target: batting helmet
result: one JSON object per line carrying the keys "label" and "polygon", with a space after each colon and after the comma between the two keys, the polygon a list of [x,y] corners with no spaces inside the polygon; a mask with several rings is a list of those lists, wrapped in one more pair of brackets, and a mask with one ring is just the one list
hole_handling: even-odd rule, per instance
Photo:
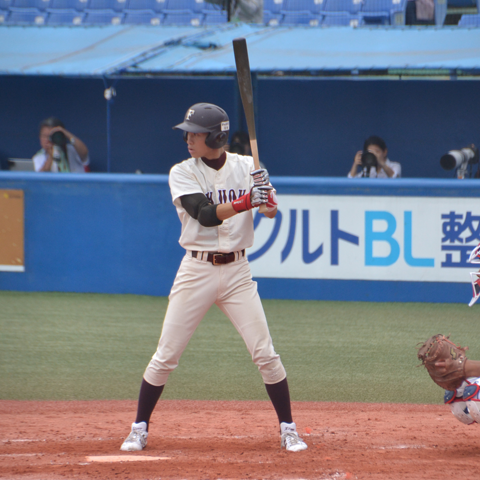
{"label": "batting helmet", "polygon": [[179,129],[184,131],[184,138],[186,142],[188,132],[197,133],[208,133],[204,144],[213,149],[218,149],[224,146],[228,142],[229,124],[229,118],[225,111],[221,108],[215,105],[207,103],[199,103],[190,107],[186,113],[183,122],[173,127],[173,129]]}

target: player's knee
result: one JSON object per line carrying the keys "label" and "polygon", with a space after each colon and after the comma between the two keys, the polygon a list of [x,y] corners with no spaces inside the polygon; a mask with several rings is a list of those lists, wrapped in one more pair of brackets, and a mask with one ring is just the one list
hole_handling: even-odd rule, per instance
{"label": "player's knee", "polygon": [[449,405],[452,413],[456,419],[465,424],[469,425],[476,422],[475,418],[471,414],[468,404],[465,400],[465,393],[470,390],[465,381],[458,389],[454,390],[446,390],[444,396],[444,403]]}
{"label": "player's knee", "polygon": [[463,398],[466,403],[466,407],[467,407],[470,415],[476,423],[480,423],[480,386],[476,384],[473,384],[465,387],[463,394]]}

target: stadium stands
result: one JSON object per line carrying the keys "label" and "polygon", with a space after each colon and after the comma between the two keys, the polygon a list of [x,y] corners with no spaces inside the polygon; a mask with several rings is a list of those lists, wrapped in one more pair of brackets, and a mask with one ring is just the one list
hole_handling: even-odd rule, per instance
{"label": "stadium stands", "polygon": [[[217,5],[204,0],[0,0],[0,25],[84,25],[107,24],[172,25],[191,25],[195,26],[223,24],[228,21],[227,13]],[[407,0],[264,0],[264,24],[271,26],[302,26],[313,27],[346,26],[354,27],[378,25],[385,26],[404,26]],[[435,25],[443,25],[447,14],[452,11],[466,13],[460,18],[459,27],[479,28],[480,0],[435,0]]]}

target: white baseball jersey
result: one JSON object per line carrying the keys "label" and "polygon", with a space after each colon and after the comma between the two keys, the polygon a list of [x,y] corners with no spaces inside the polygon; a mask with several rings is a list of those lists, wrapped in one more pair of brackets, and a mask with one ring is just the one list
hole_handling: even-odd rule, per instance
{"label": "white baseball jersey", "polygon": [[199,158],[191,158],[175,165],[170,171],[169,182],[173,201],[182,225],[181,235],[179,241],[180,245],[187,250],[229,253],[251,247],[254,239],[253,218],[252,210],[234,216],[226,220],[220,225],[216,227],[204,227],[195,219],[191,217],[181,205],[180,196],[198,193],[203,193],[215,204],[229,203],[250,191],[254,181],[249,173],[254,170],[254,163],[252,157],[228,153],[224,166],[218,171],[208,166]]}

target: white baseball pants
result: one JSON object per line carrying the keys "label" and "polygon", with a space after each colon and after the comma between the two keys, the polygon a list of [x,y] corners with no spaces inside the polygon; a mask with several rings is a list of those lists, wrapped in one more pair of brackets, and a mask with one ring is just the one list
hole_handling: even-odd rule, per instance
{"label": "white baseball pants", "polygon": [[225,265],[215,265],[192,257],[188,251],[182,261],[169,296],[169,302],[157,350],[153,356],[144,373],[144,379],[153,386],[160,386],[166,383],[169,375],[178,365],[180,358],[190,339],[203,317],[214,303],[224,312],[242,337],[250,353],[262,376],[264,383],[273,384],[280,382],[287,376],[279,356],[274,350],[265,315],[257,290],[257,284],[253,281],[247,259],[243,257],[236,261]]}

